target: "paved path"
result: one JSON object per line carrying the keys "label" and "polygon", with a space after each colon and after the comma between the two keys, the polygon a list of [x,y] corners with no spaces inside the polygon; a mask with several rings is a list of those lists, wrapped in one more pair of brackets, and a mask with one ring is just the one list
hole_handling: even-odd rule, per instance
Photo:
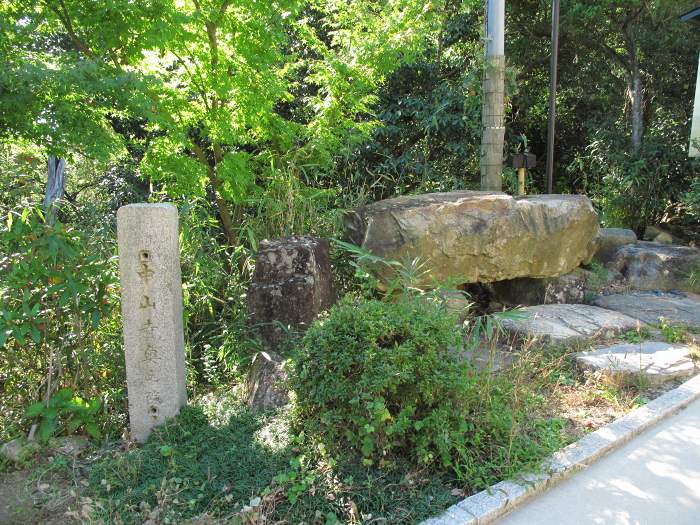
{"label": "paved path", "polygon": [[682,411],[636,437],[626,445],[546,492],[534,498],[502,519],[495,521],[498,525],[700,525],[700,399]]}

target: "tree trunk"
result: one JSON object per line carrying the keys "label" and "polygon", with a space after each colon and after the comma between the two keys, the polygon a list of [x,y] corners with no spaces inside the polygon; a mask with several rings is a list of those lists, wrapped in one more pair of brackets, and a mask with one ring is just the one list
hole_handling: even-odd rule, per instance
{"label": "tree trunk", "polygon": [[191,146],[192,150],[199,161],[206,167],[208,176],[221,221],[221,225],[224,232],[230,245],[235,246],[239,240],[233,225],[234,221],[227,203],[221,195],[221,182],[218,177],[216,171],[216,165],[224,157],[219,146],[214,147],[213,158],[208,157],[207,154],[201,146],[193,142]]}
{"label": "tree trunk", "polygon": [[644,132],[643,88],[640,70],[636,59],[632,65],[632,70],[629,75],[628,88],[631,105],[631,125],[632,131],[631,135],[632,149],[635,156],[639,154],[642,144]]}
{"label": "tree trunk", "polygon": [[43,204],[47,223],[52,224],[55,222],[57,202],[61,200],[64,196],[65,188],[65,160],[57,157],[53,155],[49,155],[48,160],[48,173],[47,182]]}
{"label": "tree trunk", "polygon": [[643,85],[637,49],[632,26],[632,21],[641,14],[641,9],[634,17],[627,20],[623,27],[623,35],[626,49],[628,66],[627,79],[627,94],[630,101],[631,139],[632,151],[635,156],[638,155],[642,145],[644,132],[644,120]]}
{"label": "tree trunk", "polygon": [[227,203],[221,196],[220,190],[221,184],[213,167],[209,167],[208,172],[210,181],[221,220],[222,227],[229,243],[231,246],[235,246],[238,242],[238,237],[234,228],[232,216]]}
{"label": "tree trunk", "polygon": [[487,30],[486,61],[483,80],[482,107],[481,179],[481,190],[502,191],[502,175],[504,136],[505,132],[504,123],[505,64],[504,47],[504,25],[505,11],[504,0],[487,0]]}

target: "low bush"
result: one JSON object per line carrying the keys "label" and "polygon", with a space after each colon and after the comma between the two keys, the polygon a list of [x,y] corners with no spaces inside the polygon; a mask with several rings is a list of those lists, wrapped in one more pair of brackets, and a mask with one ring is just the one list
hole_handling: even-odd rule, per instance
{"label": "low bush", "polygon": [[295,361],[295,373],[292,382],[297,398],[297,407],[309,434],[320,436],[329,443],[344,443],[351,449],[361,453],[366,464],[384,463],[400,452],[423,464],[437,458],[448,465],[456,444],[461,441],[466,430],[469,392],[474,377],[467,365],[451,357],[449,348],[459,345],[459,333],[455,328],[455,320],[436,304],[420,299],[408,298],[395,303],[373,300],[357,303],[347,301],[332,310],[328,318],[314,325],[303,339],[302,347]]}
{"label": "low bush", "polygon": [[[516,388],[511,377],[494,378],[488,371],[480,372],[459,357],[458,346],[464,342],[455,320],[441,304],[423,296],[404,296],[396,302],[347,300],[331,310],[328,317],[310,328],[293,360],[292,387],[296,394],[297,417],[302,431],[323,443],[330,451],[358,453],[367,465],[390,466],[399,457],[423,465],[450,467],[459,476],[477,483],[508,472],[514,464],[521,466],[556,444],[559,425],[540,421],[523,424],[530,394],[522,385]],[[495,473],[492,468],[497,462],[503,471]]]}

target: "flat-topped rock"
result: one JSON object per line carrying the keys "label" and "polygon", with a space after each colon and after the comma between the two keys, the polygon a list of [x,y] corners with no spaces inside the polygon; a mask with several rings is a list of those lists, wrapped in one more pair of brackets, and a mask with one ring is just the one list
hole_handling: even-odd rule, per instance
{"label": "flat-topped rock", "polygon": [[641,323],[636,319],[621,313],[595,306],[580,304],[550,304],[526,307],[518,310],[518,319],[503,319],[500,324],[511,336],[548,340],[555,343],[570,342],[583,339],[604,338],[611,338],[622,332],[634,329]]}
{"label": "flat-topped rock", "polygon": [[601,370],[612,374],[633,377],[640,375],[655,384],[661,383],[669,380],[693,375],[697,369],[695,364],[690,355],[692,348],[686,345],[661,342],[646,341],[639,344],[619,344],[577,354],[576,361],[581,367],[592,370]]}
{"label": "flat-topped rock", "polygon": [[617,249],[607,266],[616,271],[620,272],[631,288],[639,290],[690,290],[691,284],[688,277],[691,270],[700,267],[700,250],[694,247],[662,244],[658,243],[641,241],[634,244],[628,244]]}
{"label": "flat-topped rock", "polygon": [[619,312],[638,319],[648,324],[657,324],[662,317],[672,324],[694,327],[700,327],[700,299],[693,294],[666,292],[635,292],[631,293],[600,296],[593,303],[598,306]]}
{"label": "flat-topped rock", "polygon": [[635,232],[629,229],[617,228],[601,228],[598,235],[595,240],[597,251],[595,255],[596,259],[604,263],[609,262],[620,247],[631,244],[635,244],[638,240]]}
{"label": "flat-topped rock", "polygon": [[[427,271],[423,281],[427,284],[452,279],[462,283],[492,282],[521,277],[547,278],[566,274],[591,259],[596,248],[593,238],[598,234],[598,218],[589,199],[580,195],[542,195],[514,197],[500,193],[461,191],[401,197],[378,202],[356,209],[345,216],[347,239],[386,260],[409,261],[417,257],[422,260]],[[374,268],[380,278],[389,279],[393,271],[383,264]]]}

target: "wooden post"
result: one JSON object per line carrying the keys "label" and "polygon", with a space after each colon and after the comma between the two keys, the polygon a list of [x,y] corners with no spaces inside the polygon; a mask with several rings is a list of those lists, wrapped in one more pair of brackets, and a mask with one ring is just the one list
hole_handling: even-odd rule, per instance
{"label": "wooden post", "polygon": [[522,167],[518,169],[518,195],[525,195],[525,186],[526,168]]}

